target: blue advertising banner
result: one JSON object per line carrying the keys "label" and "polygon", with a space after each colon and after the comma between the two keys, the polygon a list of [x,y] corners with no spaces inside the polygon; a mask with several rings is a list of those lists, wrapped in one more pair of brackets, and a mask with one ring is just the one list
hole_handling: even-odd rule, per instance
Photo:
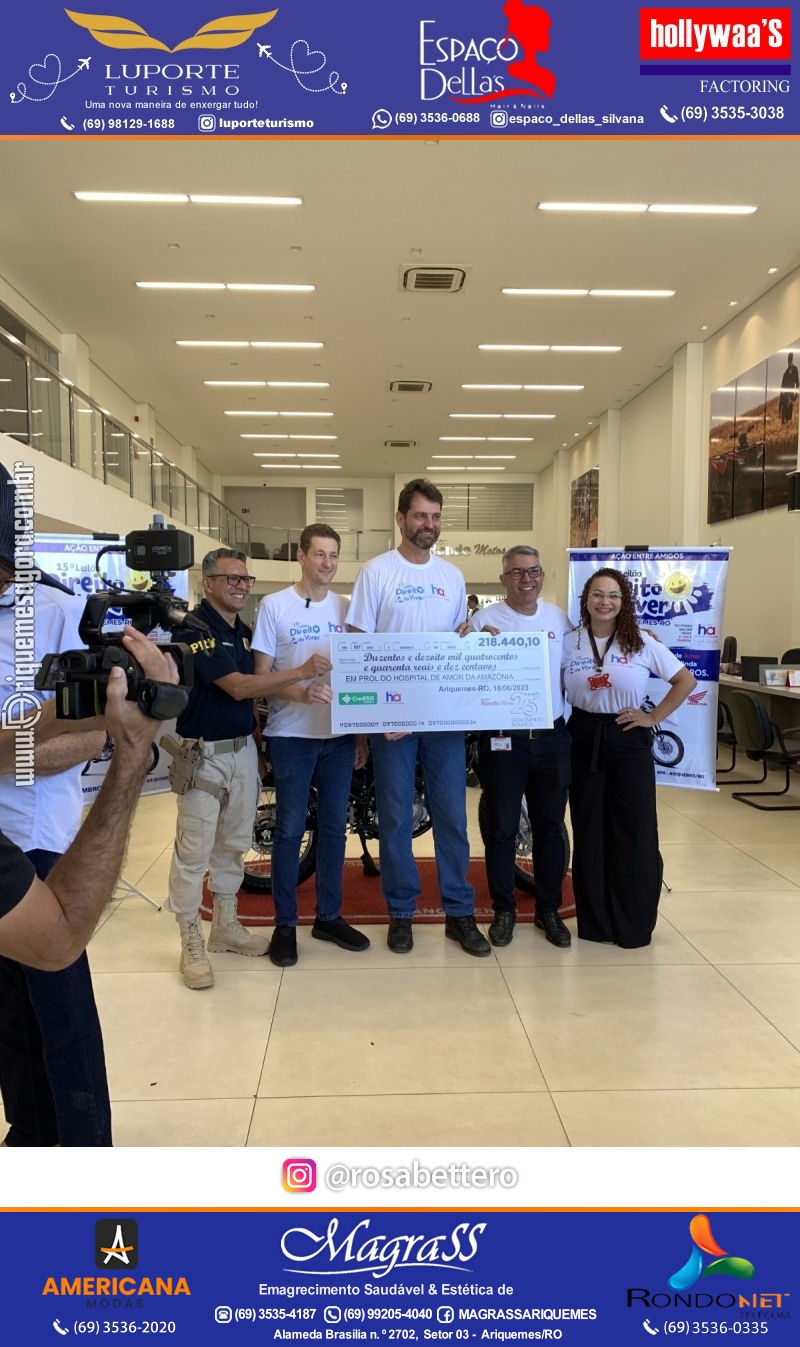
{"label": "blue advertising banner", "polygon": [[721,1335],[789,1344],[796,1339],[797,1266],[792,1250],[799,1220],[795,1211],[450,1211],[243,1212],[195,1211],[26,1212],[2,1215],[4,1327],[8,1341],[53,1342],[64,1336],[119,1340],[128,1336],[196,1344],[232,1341],[353,1343],[493,1343],[543,1341],[625,1347],[656,1336],[711,1341]]}
{"label": "blue advertising banner", "polygon": [[231,14],[220,0],[182,0],[168,6],[149,0],[116,0],[111,14],[68,8],[54,0],[40,0],[4,14],[0,72],[0,136],[349,136],[704,136],[796,135],[800,129],[800,108],[791,81],[793,4],[734,6],[691,3],[645,7],[623,0],[611,7],[584,0],[551,0],[544,6],[517,0],[438,0],[436,6],[414,0],[401,6],[329,5],[318,0],[282,0],[276,7]]}
{"label": "blue advertising banner", "polygon": [[[638,550],[602,549],[570,550],[568,613],[574,624],[579,624],[580,595],[586,581],[600,567],[614,567],[626,575],[632,587],[637,622],[671,649],[697,680],[697,687],[680,707],[654,733],[652,749],[658,785],[716,790],[716,745],[719,672],[726,579],[730,548],[690,548]],[[660,702],[669,690],[667,684],[651,673],[650,692],[643,708],[647,711]]]}

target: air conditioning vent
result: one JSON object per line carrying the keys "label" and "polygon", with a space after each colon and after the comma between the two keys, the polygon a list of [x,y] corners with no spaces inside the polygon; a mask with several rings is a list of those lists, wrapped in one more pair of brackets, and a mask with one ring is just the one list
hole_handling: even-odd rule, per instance
{"label": "air conditioning vent", "polygon": [[390,382],[389,388],[391,392],[414,393],[426,393],[431,391],[432,385],[430,382],[422,381],[414,381],[404,380]]}
{"label": "air conditioning vent", "polygon": [[402,268],[402,288],[408,291],[424,292],[455,293],[463,288],[466,278],[466,272],[462,268],[437,266]]}
{"label": "air conditioning vent", "polygon": [[409,440],[391,440],[384,442],[384,447],[396,449],[408,449],[416,446],[417,442]]}

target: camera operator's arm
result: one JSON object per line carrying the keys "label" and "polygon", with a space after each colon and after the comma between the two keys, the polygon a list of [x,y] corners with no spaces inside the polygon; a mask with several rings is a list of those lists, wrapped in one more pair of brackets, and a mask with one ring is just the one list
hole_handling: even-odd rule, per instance
{"label": "camera operator's arm", "polygon": [[[103,907],[111,895],[122,866],[131,820],[151,757],[151,744],[159,722],[142,715],[135,702],[126,701],[127,681],[121,669],[110,671],[104,724],[115,739],[116,751],[96,800],[74,842],[50,872],[46,883],[34,878],[21,900],[0,918],[0,953],[27,965],[52,971],[69,966],[85,948]],[[124,644],[150,678],[177,684],[178,678],[174,664],[143,634],[126,627]]]}

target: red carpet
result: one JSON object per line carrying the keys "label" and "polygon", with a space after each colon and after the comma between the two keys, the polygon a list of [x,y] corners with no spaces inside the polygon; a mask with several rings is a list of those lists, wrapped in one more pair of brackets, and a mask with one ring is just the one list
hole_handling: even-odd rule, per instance
{"label": "red carpet", "polygon": [[[342,915],[352,923],[359,925],[385,923],[388,919],[379,877],[364,877],[360,859],[355,858],[345,861],[343,888],[344,896]],[[417,861],[422,890],[418,905],[416,920],[432,923],[444,922],[444,915],[440,907],[435,862],[431,857]],[[239,893],[238,910],[239,919],[248,926],[266,925],[275,922],[271,896],[254,894],[242,888]],[[476,892],[475,916],[480,921],[492,921],[493,911],[488,893],[484,865],[482,859],[472,859],[469,869],[469,879]],[[315,901],[314,876],[298,888],[299,924],[308,925],[313,924]],[[535,899],[517,890],[517,917],[520,922],[532,922],[535,909]],[[571,876],[568,871],[562,889],[561,917],[567,918],[575,915]],[[201,914],[207,920],[211,920],[211,898],[205,886]]]}

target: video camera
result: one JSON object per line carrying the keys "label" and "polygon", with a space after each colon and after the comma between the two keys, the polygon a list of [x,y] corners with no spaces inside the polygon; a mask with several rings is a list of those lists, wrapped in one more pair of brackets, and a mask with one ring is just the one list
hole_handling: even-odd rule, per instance
{"label": "video camera", "polygon": [[[171,720],[185,708],[193,681],[193,653],[188,645],[171,642],[157,644],[176,661],[180,682],[177,686],[148,679],[140,665],[122,645],[122,630],[103,631],[109,610],[120,611],[126,624],[146,634],[158,627],[183,629],[210,634],[204,621],[188,611],[188,603],[174,596],[166,581],[171,574],[191,568],[194,559],[192,535],[165,525],[162,515],[154,515],[153,528],[129,532],[123,544],[105,546],[97,553],[96,570],[109,587],[88,598],[79,625],[79,634],[87,648],[45,655],[35,681],[36,689],[56,692],[56,718],[76,720],[103,714],[110,670],[117,665],[124,670],[128,683],[127,699],[136,702],[143,714],[158,720]],[[99,568],[102,556],[111,553],[124,554],[128,568],[151,573],[152,583],[150,590],[135,593],[108,579]]]}

